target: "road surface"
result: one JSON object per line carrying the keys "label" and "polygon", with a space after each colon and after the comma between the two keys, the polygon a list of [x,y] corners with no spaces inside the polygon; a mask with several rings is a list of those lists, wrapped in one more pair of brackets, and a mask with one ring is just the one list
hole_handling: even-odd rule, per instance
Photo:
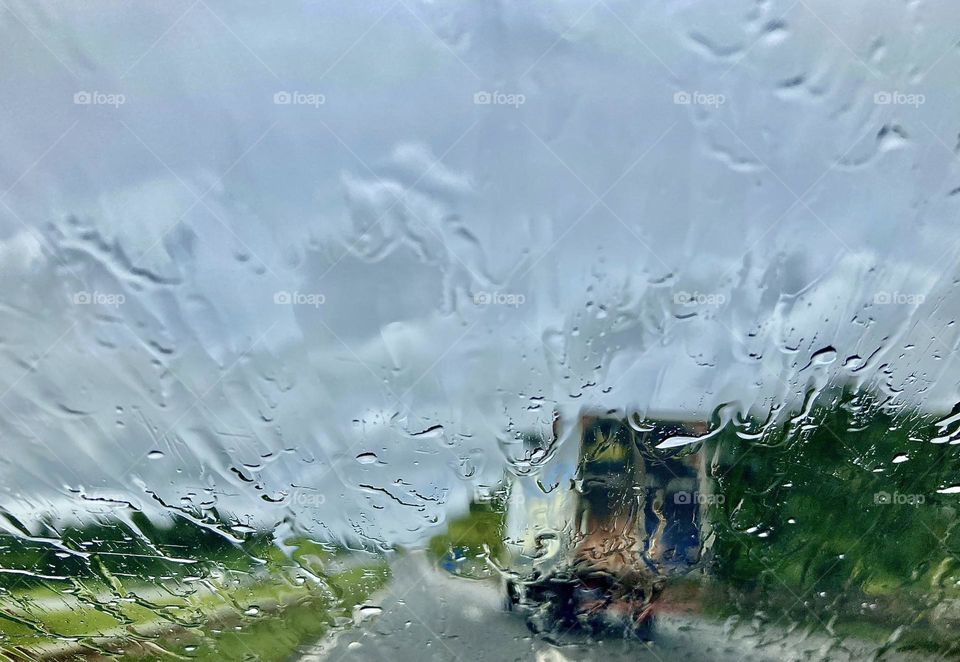
{"label": "road surface", "polygon": [[[412,554],[399,558],[393,565],[393,581],[356,613],[357,626],[334,635],[303,652],[299,662],[473,662],[479,660],[553,662],[579,661],[602,662],[673,662],[789,662],[795,660],[834,660],[841,662],[869,659],[874,647],[866,643],[846,642],[843,649],[827,636],[763,632],[763,643],[751,625],[710,621],[700,616],[659,616],[652,644],[618,639],[588,642],[581,638],[557,647],[530,633],[521,617],[503,609],[503,596],[494,583],[457,578],[433,567],[422,554]],[[920,660],[913,656],[887,655],[882,660]]]}

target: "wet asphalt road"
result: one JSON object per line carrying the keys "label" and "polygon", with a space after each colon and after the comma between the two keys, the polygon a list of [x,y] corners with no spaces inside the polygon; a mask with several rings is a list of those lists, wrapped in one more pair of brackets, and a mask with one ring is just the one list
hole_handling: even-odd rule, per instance
{"label": "wet asphalt road", "polygon": [[[369,602],[383,608],[380,613],[370,609],[358,626],[341,632],[304,651],[300,662],[344,662],[349,661],[392,662],[475,661],[480,660],[553,662],[578,661],[617,662],[623,661],[744,662],[807,660],[828,660],[847,661],[869,659],[872,649],[869,645],[846,642],[846,648],[838,648],[829,637],[755,631],[749,623],[735,624],[709,621],[699,616],[658,616],[652,643],[618,639],[602,641],[571,640],[557,647],[530,633],[521,617],[504,610],[502,595],[495,584],[456,578],[431,566],[422,553],[402,557],[393,564],[393,583]],[[921,657],[884,656],[884,660],[917,660]]]}

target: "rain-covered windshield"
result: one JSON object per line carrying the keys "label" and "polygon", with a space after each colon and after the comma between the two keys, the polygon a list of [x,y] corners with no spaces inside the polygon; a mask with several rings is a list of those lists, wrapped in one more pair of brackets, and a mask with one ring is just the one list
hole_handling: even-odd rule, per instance
{"label": "rain-covered windshield", "polygon": [[956,376],[960,186],[960,5],[944,0],[505,1],[355,0],[105,2],[0,0],[0,659],[31,660],[929,660],[960,659],[960,383]]}

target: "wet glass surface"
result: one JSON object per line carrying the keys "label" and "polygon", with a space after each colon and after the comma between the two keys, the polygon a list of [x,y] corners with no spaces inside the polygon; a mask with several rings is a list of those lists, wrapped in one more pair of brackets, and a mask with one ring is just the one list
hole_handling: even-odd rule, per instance
{"label": "wet glass surface", "polygon": [[960,384],[956,377],[958,282],[960,6],[946,1],[442,2],[423,0],[264,3],[194,0],[148,3],[0,0],[0,656],[12,660],[807,660],[940,660],[960,658]]}

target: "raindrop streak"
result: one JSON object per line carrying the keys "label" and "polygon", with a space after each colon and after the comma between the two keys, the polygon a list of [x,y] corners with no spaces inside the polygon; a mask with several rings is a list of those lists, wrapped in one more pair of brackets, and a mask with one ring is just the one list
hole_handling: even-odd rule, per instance
{"label": "raindrop streak", "polygon": [[442,436],[444,431],[444,427],[438,424],[418,432],[409,433],[409,436],[413,438],[438,438]]}
{"label": "raindrop streak", "polygon": [[814,365],[827,365],[833,363],[837,357],[837,350],[832,346],[827,346],[817,351],[811,356],[810,361],[800,370],[802,371]]}
{"label": "raindrop streak", "polygon": [[377,605],[365,604],[355,608],[355,616],[357,621],[362,621],[380,615],[383,611],[381,607]]}

